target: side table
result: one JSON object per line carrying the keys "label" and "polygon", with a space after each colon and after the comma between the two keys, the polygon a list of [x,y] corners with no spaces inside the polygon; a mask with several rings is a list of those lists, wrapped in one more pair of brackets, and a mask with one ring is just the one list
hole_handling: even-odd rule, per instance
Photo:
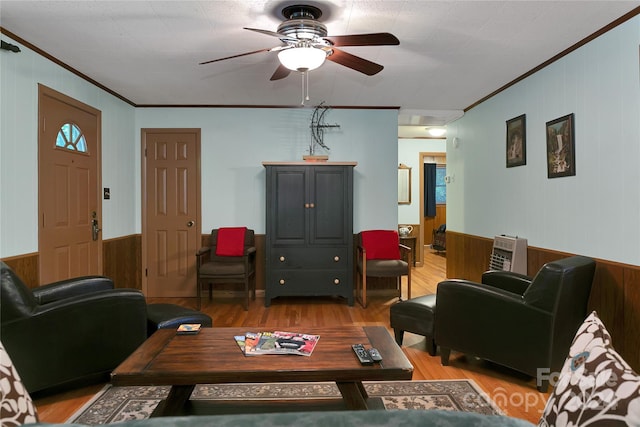
{"label": "side table", "polygon": [[414,268],[416,265],[416,257],[417,259],[416,247],[417,237],[415,236],[400,236],[400,244],[402,244],[411,248],[412,254],[412,262]]}

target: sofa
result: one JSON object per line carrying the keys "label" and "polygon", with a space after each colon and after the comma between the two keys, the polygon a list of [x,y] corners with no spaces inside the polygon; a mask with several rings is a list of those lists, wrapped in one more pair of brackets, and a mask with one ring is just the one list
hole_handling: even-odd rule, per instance
{"label": "sofa", "polygon": [[[425,411],[421,410],[374,410],[372,411],[339,411],[317,412],[297,412],[258,414],[248,414],[158,418],[113,424],[115,426],[148,427],[250,427],[292,426],[299,427],[324,426],[340,427],[347,426],[416,426],[463,427],[533,427],[531,423],[514,418],[502,416],[489,416],[466,412],[434,410]],[[65,424],[65,427],[81,426],[78,424]],[[33,426],[46,426],[49,424],[36,424]]]}

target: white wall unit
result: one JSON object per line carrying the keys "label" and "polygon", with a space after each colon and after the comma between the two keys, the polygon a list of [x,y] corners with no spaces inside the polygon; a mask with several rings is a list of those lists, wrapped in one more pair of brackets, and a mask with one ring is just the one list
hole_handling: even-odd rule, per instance
{"label": "white wall unit", "polygon": [[523,238],[509,236],[503,235],[494,237],[493,249],[490,257],[489,270],[494,270],[505,271],[523,274],[527,275],[527,240]]}

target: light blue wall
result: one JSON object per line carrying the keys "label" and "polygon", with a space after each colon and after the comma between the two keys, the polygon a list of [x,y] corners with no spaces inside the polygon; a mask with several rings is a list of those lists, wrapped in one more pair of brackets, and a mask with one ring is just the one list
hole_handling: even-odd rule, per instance
{"label": "light blue wall", "polygon": [[[640,17],[635,17],[507,90],[466,112],[464,117],[447,126],[449,138],[458,137],[460,142],[458,149],[449,146],[447,153],[447,172],[455,178],[448,188],[447,228],[454,231],[491,238],[499,233],[527,237],[529,245],[591,256],[640,266],[640,116],[640,72],[639,67]],[[545,123],[571,113],[575,113],[576,176],[547,179]],[[526,114],[527,140],[527,165],[506,169],[505,164],[505,121],[521,114]]]}
{"label": "light blue wall", "polygon": [[[210,109],[138,108],[136,112],[136,128],[173,127],[201,127],[202,201],[202,232],[215,227],[239,225],[251,226],[258,233],[265,233],[265,172],[262,161],[301,161],[308,148],[311,137],[309,127],[312,109],[236,109],[230,108]],[[324,143],[329,147],[330,161],[354,161],[358,163],[354,171],[354,232],[369,228],[395,228],[397,223],[397,110],[370,110],[334,109],[327,113],[325,122],[341,126],[325,133]],[[136,137],[136,145],[140,146],[140,133]]]}
{"label": "light blue wall", "polygon": [[[458,149],[448,145],[447,170],[453,180],[448,186],[447,228],[451,230],[486,237],[504,233],[526,237],[530,245],[640,265],[640,72],[639,67],[640,17],[636,17],[466,113],[463,118],[447,126],[449,138],[459,137]],[[0,51],[0,258],[37,252],[37,83],[41,83],[103,111],[103,186],[112,188],[112,199],[103,203],[103,238],[108,239],[140,232],[140,127],[202,127],[203,230],[219,223],[244,222],[255,224],[257,232],[264,231],[264,180],[261,162],[265,160],[299,160],[308,140],[304,109],[136,109],[21,46],[22,54]],[[397,205],[396,169],[399,162],[396,111],[360,110],[333,110],[329,121],[341,124],[340,130],[327,134],[332,160],[356,161],[354,231],[369,228],[392,228],[415,215],[399,216]],[[576,116],[576,177],[546,178],[545,149],[545,122],[573,112]],[[505,168],[505,120],[527,113],[527,166]],[[207,185],[219,185],[219,194],[209,195]],[[248,201],[238,202],[236,194],[243,193]]]}
{"label": "light blue wall", "polygon": [[420,181],[420,170],[422,167],[420,155],[421,152],[446,152],[446,141],[442,139],[398,139],[398,163],[401,163],[412,168],[411,179],[411,204],[405,205],[398,205],[398,224],[421,224],[420,211],[420,192],[421,188]]}
{"label": "light blue wall", "polygon": [[102,167],[103,183],[111,187],[115,197],[103,205],[103,238],[110,238],[135,233],[135,212],[132,208],[135,194],[133,185],[135,181],[134,108],[128,104],[100,89],[7,37],[3,33],[3,39],[20,46],[22,52],[18,54],[0,50],[0,257],[6,257],[38,251],[38,149],[37,145],[38,115],[38,82],[102,111]]}
{"label": "light blue wall", "polygon": [[[0,258],[38,252],[38,153],[37,148],[38,82],[102,111],[102,186],[111,188],[111,200],[103,200],[103,239],[109,239],[141,232],[141,166],[140,129],[144,127],[185,127],[202,129],[202,231],[222,224],[251,224],[258,233],[264,233],[264,169],[261,161],[301,161],[310,139],[309,122],[311,109],[215,109],[135,108],[3,35],[8,40],[21,47],[21,54],[0,51]],[[397,223],[397,110],[377,110],[335,109],[328,113],[326,122],[339,124],[340,128],[326,132],[325,142],[330,148],[330,161],[358,161],[354,177],[354,231],[369,228],[395,228]]]}

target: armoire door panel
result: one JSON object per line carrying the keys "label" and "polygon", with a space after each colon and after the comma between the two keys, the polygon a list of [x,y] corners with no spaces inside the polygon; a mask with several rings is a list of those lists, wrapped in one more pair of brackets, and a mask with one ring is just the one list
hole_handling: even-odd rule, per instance
{"label": "armoire door panel", "polygon": [[347,225],[346,206],[346,192],[345,183],[347,178],[345,169],[341,167],[327,167],[323,168],[313,169],[313,188],[312,195],[314,202],[311,211],[313,228],[310,229],[309,239],[311,244],[347,244],[345,233]]}
{"label": "armoire door panel", "polygon": [[305,240],[308,214],[307,187],[307,179],[304,169],[293,169],[289,170],[279,171],[274,174],[274,188],[275,188],[273,212],[274,224],[272,236],[274,245],[305,245]]}

